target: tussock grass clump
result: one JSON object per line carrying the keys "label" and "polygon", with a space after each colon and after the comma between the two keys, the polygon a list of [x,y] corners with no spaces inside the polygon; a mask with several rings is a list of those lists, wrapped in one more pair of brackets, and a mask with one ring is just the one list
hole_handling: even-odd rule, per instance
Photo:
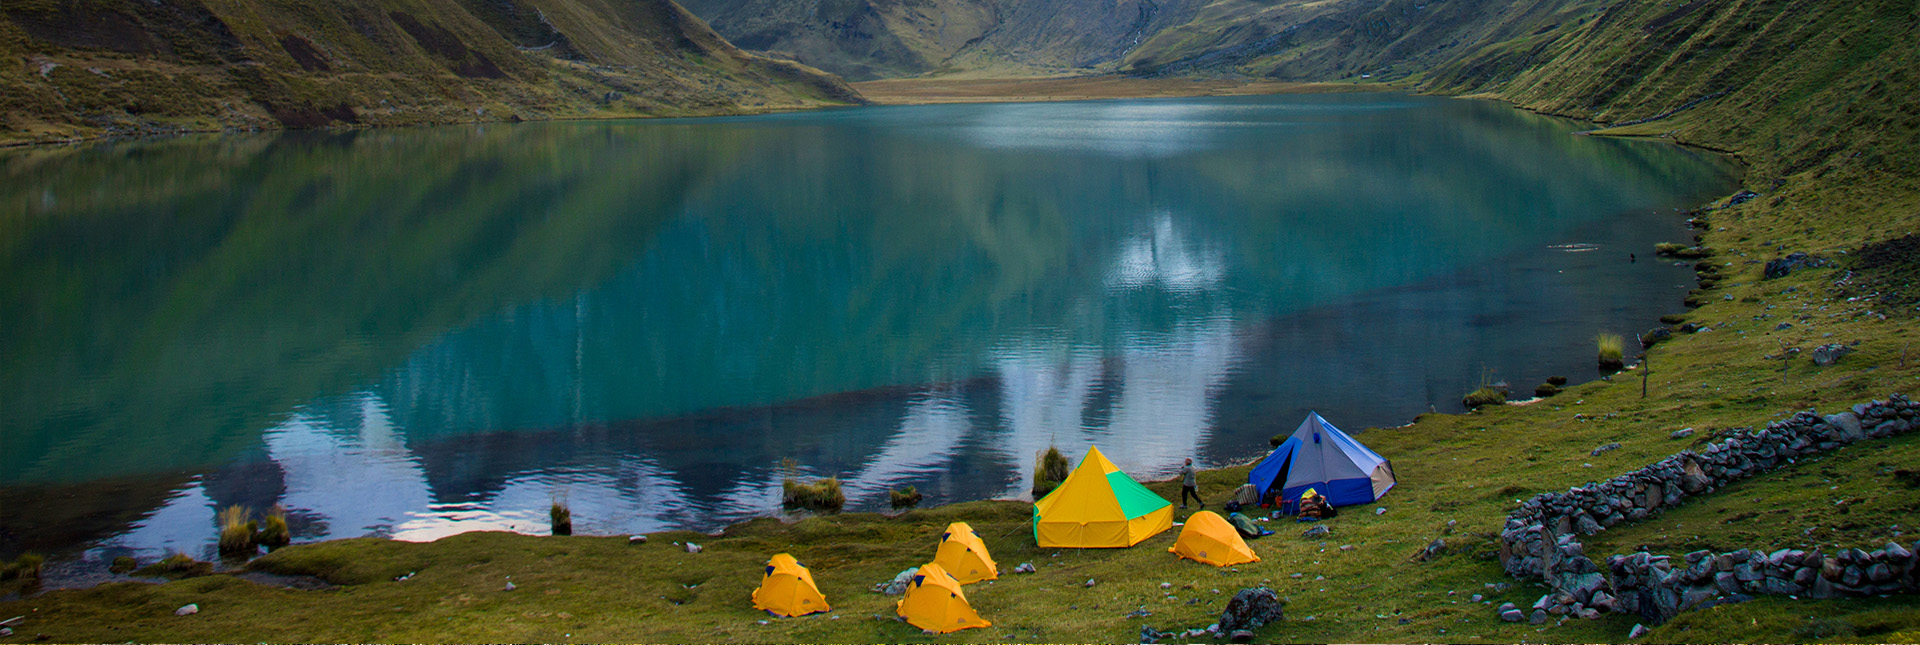
{"label": "tussock grass clump", "polygon": [[262,521],[260,529],[256,532],[254,538],[257,543],[270,549],[278,548],[289,544],[291,538],[287,520],[287,510],[284,506],[276,504]]}
{"label": "tussock grass clump", "polygon": [[255,536],[257,524],[249,519],[250,511],[243,506],[233,504],[219,513],[221,528],[219,540],[219,550],[222,555],[249,555],[257,551]]}
{"label": "tussock grass clump", "polygon": [[119,574],[125,574],[133,571],[138,568],[137,560],[130,556],[119,556],[114,559],[108,568],[109,572]]}
{"label": "tussock grass clump", "polygon": [[1660,316],[1659,320],[1660,322],[1666,324],[1680,324],[1686,322],[1686,316],[1682,314],[1668,314]]}
{"label": "tussock grass clump", "polygon": [[1601,333],[1596,337],[1597,357],[1598,367],[1603,371],[1611,372],[1621,370],[1624,366],[1623,354],[1624,342],[1623,337],[1617,334],[1607,333]]}
{"label": "tussock grass clump", "polygon": [[1703,246],[1690,246],[1674,243],[1660,243],[1655,246],[1656,255],[1685,259],[1695,259],[1709,257],[1714,254],[1713,249]]}
{"label": "tussock grass clump", "polygon": [[211,563],[198,561],[184,553],[176,552],[155,563],[133,571],[131,575],[147,577],[163,577],[173,579],[179,579],[213,574],[213,567]]}
{"label": "tussock grass clump", "polygon": [[571,510],[564,500],[556,499],[551,502],[550,513],[551,531],[553,535],[562,536],[572,535]]}
{"label": "tussock grass clump", "polygon": [[1036,500],[1049,493],[1068,477],[1071,471],[1070,460],[1053,445],[1037,457],[1035,469],[1035,478],[1032,494]]}
{"label": "tussock grass clump", "polygon": [[1487,384],[1475,390],[1463,397],[1462,402],[1468,408],[1476,408],[1489,405],[1500,405],[1505,403],[1507,399],[1506,392],[1499,388]]}
{"label": "tussock grass clump", "polygon": [[782,459],[780,468],[783,473],[783,505],[788,507],[827,511],[838,511],[845,505],[845,497],[838,479],[832,477],[806,482],[801,481],[798,462],[790,458]]}
{"label": "tussock grass clump", "polygon": [[793,479],[783,480],[783,504],[788,506],[818,510],[838,511],[844,506],[845,498],[838,478],[825,478],[806,483]]}
{"label": "tussock grass clump", "polygon": [[29,552],[21,555],[12,562],[0,567],[0,579],[40,579],[44,565],[44,557],[38,554]]}
{"label": "tussock grass clump", "polygon": [[922,501],[923,496],[914,485],[890,491],[890,500],[892,508],[899,508],[916,507]]}

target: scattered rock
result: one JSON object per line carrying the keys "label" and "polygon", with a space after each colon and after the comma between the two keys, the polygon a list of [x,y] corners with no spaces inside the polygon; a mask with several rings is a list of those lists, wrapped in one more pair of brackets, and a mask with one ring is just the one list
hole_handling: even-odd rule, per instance
{"label": "scattered rock", "polygon": [[1179,636],[1179,634],[1161,632],[1147,625],[1142,625],[1140,632],[1140,643],[1156,643],[1163,639]]}
{"label": "scattered rock", "polygon": [[1470,598],[1470,602],[1477,603],[1482,602],[1483,598],[1482,594],[1473,594]]}
{"label": "scattered rock", "polygon": [[649,538],[645,535],[633,535],[628,537],[628,545],[637,545],[646,544]]}
{"label": "scattered rock", "polygon": [[516,585],[510,581],[504,585],[503,591],[511,592],[518,588]]}
{"label": "scattered rock", "polygon": [[1431,561],[1444,553],[1447,545],[1443,538],[1437,538],[1421,549],[1415,558],[1420,561]]}
{"label": "scattered rock", "polygon": [[1842,357],[1855,351],[1854,349],[1848,346],[1839,344],[1827,344],[1814,348],[1811,353],[1814,364],[1818,366],[1829,366],[1834,364]]}
{"label": "scattered rock", "polygon": [[1012,569],[1012,572],[1018,574],[1031,574],[1036,572],[1035,566],[1029,562],[1023,562]]}
{"label": "scattered rock", "polygon": [[1635,624],[1631,629],[1628,635],[1628,638],[1637,640],[1649,634],[1651,630],[1640,624]]}
{"label": "scattered rock", "polygon": [[1344,552],[1347,551],[1351,551],[1354,549],[1353,545],[1347,544],[1349,545],[1340,545],[1339,550]]}
{"label": "scattered rock", "polygon": [[684,546],[687,553],[699,553],[703,551],[703,547],[695,543],[687,542]]}
{"label": "scattered rock", "polygon": [[1319,537],[1329,535],[1331,531],[1326,525],[1317,525],[1305,530],[1302,534],[1303,537],[1308,538]]}
{"label": "scattered rock", "polygon": [[1250,630],[1241,629],[1232,631],[1229,636],[1232,641],[1241,643],[1250,642],[1254,639],[1254,633]]}
{"label": "scattered rock", "polygon": [[1173,585],[1169,582],[1163,582],[1159,584],[1161,589],[1170,589]]}
{"label": "scattered rock", "polygon": [[1384,515],[1388,510],[1384,507],[1379,507],[1374,511],[1375,515]]}
{"label": "scattered rock", "polygon": [[1593,456],[1598,456],[1604,453],[1621,448],[1621,444],[1617,442],[1613,442],[1598,447],[1589,452]]}
{"label": "scattered rock", "polygon": [[1283,608],[1284,604],[1273,590],[1263,587],[1241,589],[1228,603],[1221,616],[1218,631],[1230,632],[1255,629],[1263,625],[1280,621],[1284,616]]}
{"label": "scattered rock", "polygon": [[1670,438],[1675,440],[1687,438],[1694,434],[1694,429],[1690,427],[1675,431],[1670,434]]}
{"label": "scattered rock", "polygon": [[918,571],[918,567],[911,567],[900,572],[889,581],[874,586],[876,590],[887,595],[902,595],[907,589],[913,577]]}
{"label": "scattered rock", "polygon": [[185,616],[199,613],[200,610],[196,603],[185,605],[175,610],[173,615],[180,616]]}
{"label": "scattered rock", "polygon": [[1548,613],[1544,610],[1536,609],[1529,618],[1529,623],[1535,625],[1544,624],[1548,619]]}
{"label": "scattered rock", "polygon": [[5,627],[0,627],[0,637],[5,637],[12,636],[14,632],[11,628]]}
{"label": "scattered rock", "polygon": [[1096,584],[1096,580],[1091,578],[1090,578],[1084,583],[1084,587],[1089,588],[1093,588]]}
{"label": "scattered rock", "polygon": [[1640,341],[1644,349],[1649,348],[1661,342],[1669,340],[1673,337],[1672,329],[1664,327],[1658,327],[1642,333],[1639,337]]}
{"label": "scattered rock", "polygon": [[1507,606],[1509,607],[1498,612],[1499,617],[1504,621],[1509,622],[1518,622],[1525,620],[1526,616],[1518,608],[1511,608],[1511,604]]}

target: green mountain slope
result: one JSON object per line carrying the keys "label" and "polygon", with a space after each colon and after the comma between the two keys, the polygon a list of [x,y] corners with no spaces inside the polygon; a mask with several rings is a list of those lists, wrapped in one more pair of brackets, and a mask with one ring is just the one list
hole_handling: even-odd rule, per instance
{"label": "green mountain slope", "polygon": [[693,0],[688,7],[711,20],[719,31],[745,48],[769,51],[860,80],[930,73],[1005,76],[1122,72],[1147,75],[1223,73],[1315,80],[1352,76],[1408,63],[1425,64],[1470,49],[1473,43],[1500,41],[1552,26],[1606,4],[1601,0],[1276,0],[1119,0],[1114,2],[1073,0]]}
{"label": "green mountain slope", "polygon": [[859,101],[839,79],[804,66],[750,55],[734,47],[671,0],[376,0],[365,2],[298,0],[20,0],[0,5],[0,54],[17,63],[0,69],[0,143],[117,133],[218,129],[249,129],[361,123],[374,125],[635,115],[711,114],[815,106]]}

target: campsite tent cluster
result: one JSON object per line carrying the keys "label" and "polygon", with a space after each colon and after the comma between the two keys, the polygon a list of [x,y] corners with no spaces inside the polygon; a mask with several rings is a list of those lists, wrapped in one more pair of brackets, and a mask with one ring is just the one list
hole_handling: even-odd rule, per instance
{"label": "campsite tent cluster", "polygon": [[[903,598],[896,605],[897,614],[915,626],[938,634],[991,625],[971,607],[964,594],[963,585],[998,578],[998,568],[977,532],[963,521],[949,525],[943,534],[933,561],[920,566],[909,581]],[[766,567],[761,586],[753,592],[754,607],[785,618],[831,610],[824,595],[820,592],[809,571],[788,554],[773,555]]]}
{"label": "campsite tent cluster", "polygon": [[[1095,446],[1063,483],[1034,504],[1033,535],[1038,547],[1128,548],[1172,527],[1172,503],[1128,477]],[[1249,482],[1261,500],[1289,501],[1308,489],[1321,491],[1334,506],[1373,502],[1395,484],[1390,463],[1313,412],[1293,433],[1250,471]],[[896,607],[897,614],[913,625],[938,634],[990,625],[967,602],[963,585],[998,578],[998,569],[982,539],[967,523],[957,521],[943,533],[933,561],[918,567]],[[1215,512],[1201,511],[1189,516],[1169,553],[1219,567],[1260,561],[1233,524]],[[830,609],[808,570],[787,554],[777,554],[768,562],[761,586],[753,594],[754,607],[782,616],[798,616]]]}

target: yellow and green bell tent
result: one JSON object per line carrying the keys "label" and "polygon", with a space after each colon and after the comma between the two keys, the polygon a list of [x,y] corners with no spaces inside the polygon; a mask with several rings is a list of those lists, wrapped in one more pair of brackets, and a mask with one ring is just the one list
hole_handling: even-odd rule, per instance
{"label": "yellow and green bell tent", "polygon": [[1033,522],[1035,539],[1040,547],[1099,548],[1123,548],[1132,546],[1171,527],[1172,515],[1171,503],[1130,478],[1102,454],[1097,447],[1092,447],[1079,466],[1053,491],[1035,503]]}

